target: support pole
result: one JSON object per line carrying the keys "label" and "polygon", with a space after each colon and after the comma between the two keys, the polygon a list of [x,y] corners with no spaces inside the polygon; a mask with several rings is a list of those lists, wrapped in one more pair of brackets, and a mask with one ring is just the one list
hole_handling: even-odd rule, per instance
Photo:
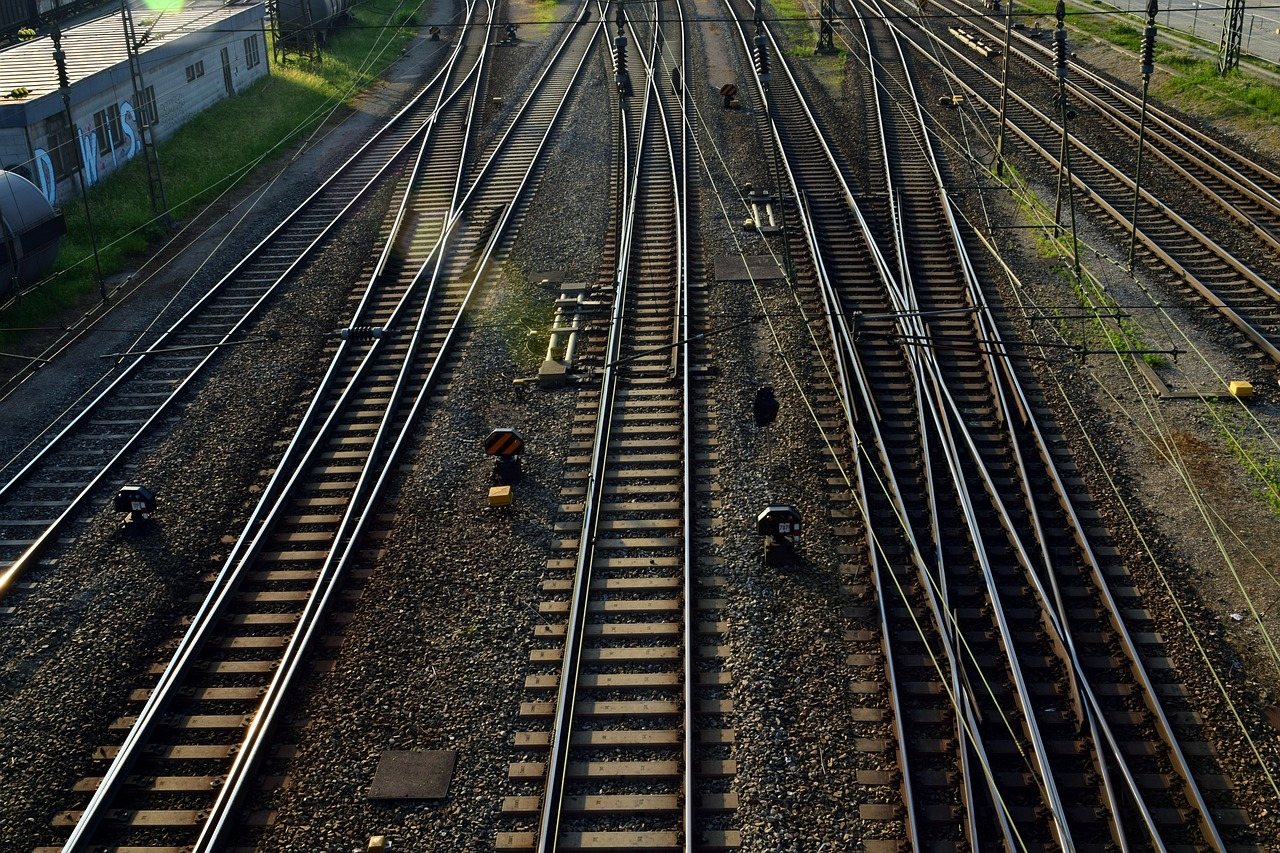
{"label": "support pole", "polygon": [[1058,103],[1062,128],[1062,141],[1058,182],[1058,195],[1055,207],[1055,223],[1060,221],[1062,196],[1064,188],[1067,196],[1070,219],[1070,234],[1072,246],[1073,272],[1076,279],[1080,278],[1080,266],[1075,217],[1074,198],[1071,179],[1069,133],[1068,122],[1070,115],[1066,90],[1067,64],[1067,34],[1065,28],[1065,0],[1058,0],[1055,11],[1057,26],[1054,33],[1056,57],[1056,74],[1058,82]]}
{"label": "support pole", "polygon": [[1142,102],[1135,177],[1135,184],[1131,223],[1131,232],[1128,258],[1129,270],[1133,271],[1135,265],[1136,241],[1140,195],[1142,162],[1145,143],[1145,131],[1147,116],[1148,95],[1150,80],[1154,66],[1154,48],[1156,33],[1156,18],[1158,14],[1158,0],[1149,0],[1147,7],[1147,22],[1144,31],[1141,58],[1142,63],[1141,70],[1143,81]]}
{"label": "support pole", "polygon": [[[55,17],[52,27],[51,36],[54,48],[53,53],[60,89],[64,115],[73,151],[71,162],[72,168],[75,173],[85,212],[87,226],[91,243],[97,281],[99,285],[100,295],[104,302],[107,298],[104,280],[101,269],[99,254],[84,177],[84,170],[81,145],[77,128],[71,111],[70,84],[66,64],[66,56],[61,46],[61,31],[57,16],[58,11],[55,5]],[[63,162],[67,161],[64,155]]]}
{"label": "support pole", "polygon": [[819,34],[816,52],[823,54],[835,53],[833,24],[834,18],[834,0],[821,0]]}
{"label": "support pole", "polygon": [[139,128],[139,141],[148,179],[148,188],[152,212],[155,218],[163,218],[170,228],[175,224],[169,213],[152,126],[152,114],[156,109],[156,102],[147,96],[139,49],[150,36],[149,31],[141,40],[137,37],[129,0],[121,0],[121,14],[132,84],[134,92],[134,114]]}
{"label": "support pole", "polygon": [[1006,0],[1006,7],[1005,36],[1001,80],[1001,92],[999,118],[999,128],[996,147],[996,175],[1003,177],[1005,162],[1004,151],[1007,123],[1008,75],[1010,62],[1012,21],[1014,0]]}
{"label": "support pole", "polygon": [[1239,66],[1245,9],[1245,0],[1226,0],[1224,7],[1223,29],[1219,47],[1218,62],[1219,74],[1225,74]]}

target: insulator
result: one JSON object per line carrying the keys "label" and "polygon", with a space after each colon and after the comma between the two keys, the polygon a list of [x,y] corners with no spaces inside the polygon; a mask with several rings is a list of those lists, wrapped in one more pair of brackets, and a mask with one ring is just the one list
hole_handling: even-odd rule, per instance
{"label": "insulator", "polygon": [[365,326],[355,326],[343,329],[339,332],[341,339],[353,342],[365,342],[383,337],[384,331],[383,327]]}
{"label": "insulator", "polygon": [[1142,74],[1149,77],[1153,73],[1154,67],[1154,53],[1156,30],[1154,26],[1149,25],[1144,29],[1143,38],[1143,43],[1141,55],[1142,69]]}
{"label": "insulator", "polygon": [[754,59],[757,72],[761,78],[767,78],[770,76],[769,67],[769,57],[767,41],[763,34],[757,34],[754,40],[755,44]]}
{"label": "insulator", "polygon": [[613,55],[614,70],[617,75],[624,75],[627,71],[627,63],[625,45],[625,39],[619,39],[615,44]]}
{"label": "insulator", "polygon": [[1065,78],[1067,75],[1067,34],[1066,30],[1062,28],[1057,28],[1054,33],[1055,43],[1055,61],[1056,73],[1059,78]]}
{"label": "insulator", "polygon": [[60,88],[65,89],[69,88],[70,84],[67,69],[65,52],[59,48],[54,50],[52,55],[55,61],[56,70]]}

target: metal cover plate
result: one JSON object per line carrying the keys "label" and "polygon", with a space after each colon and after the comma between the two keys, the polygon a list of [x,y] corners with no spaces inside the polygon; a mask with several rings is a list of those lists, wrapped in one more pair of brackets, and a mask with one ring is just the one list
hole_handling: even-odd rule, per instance
{"label": "metal cover plate", "polygon": [[457,752],[452,750],[432,750],[428,751],[386,751],[382,753],[375,775],[367,796],[369,800],[415,799],[440,799],[446,796],[456,761]]}
{"label": "metal cover plate", "polygon": [[784,271],[780,268],[776,259],[768,255],[756,256],[741,256],[732,255],[715,257],[714,262],[716,280],[721,282],[736,281],[759,281],[780,279],[784,277]]}

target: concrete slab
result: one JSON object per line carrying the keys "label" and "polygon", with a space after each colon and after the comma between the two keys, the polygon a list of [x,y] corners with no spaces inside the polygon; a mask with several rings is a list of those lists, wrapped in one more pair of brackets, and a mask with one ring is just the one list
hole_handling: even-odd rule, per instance
{"label": "concrete slab", "polygon": [[719,256],[714,259],[715,279],[720,282],[741,281],[760,281],[784,279],[785,273],[775,258],[767,255],[751,256],[732,256]]}
{"label": "concrete slab", "polygon": [[405,751],[392,750],[383,752],[367,796],[369,800],[413,799],[441,799],[447,794],[458,752],[451,750]]}

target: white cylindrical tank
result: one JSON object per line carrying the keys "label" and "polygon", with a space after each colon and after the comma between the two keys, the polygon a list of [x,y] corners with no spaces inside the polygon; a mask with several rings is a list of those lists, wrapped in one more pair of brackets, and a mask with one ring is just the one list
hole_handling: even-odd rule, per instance
{"label": "white cylindrical tank", "polygon": [[63,215],[55,210],[36,186],[18,174],[0,170],[0,298],[11,295],[14,291],[38,281],[51,267],[57,255],[61,238],[67,232]]}

